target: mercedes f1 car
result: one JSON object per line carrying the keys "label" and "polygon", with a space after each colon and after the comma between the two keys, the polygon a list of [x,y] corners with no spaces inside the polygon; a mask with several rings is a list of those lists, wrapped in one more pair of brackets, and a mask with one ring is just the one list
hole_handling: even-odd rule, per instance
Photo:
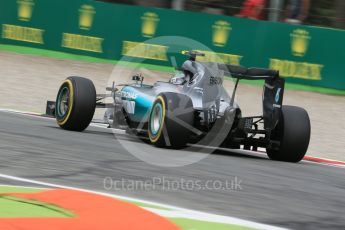
{"label": "mercedes f1 car", "polygon": [[[196,144],[218,146],[229,148],[241,148],[255,151],[258,147],[265,148],[270,159],[291,162],[298,162],[303,158],[308,148],[310,136],[310,122],[308,114],[303,108],[282,105],[285,80],[279,77],[279,72],[274,70],[257,68],[248,68],[211,62],[200,62],[196,60],[197,56],[205,56],[201,53],[196,51],[186,51],[185,54],[189,56],[177,73],[167,82],[158,81],[152,85],[144,84],[144,77],[137,75],[132,77],[133,83],[108,87],[109,94],[105,95],[96,94],[94,84],[90,80],[80,77],[69,77],[62,84],[58,92],[55,107],[55,116],[58,124],[62,129],[77,131],[82,131],[88,127],[93,118],[96,108],[107,108],[104,121],[110,123],[110,127],[127,130],[134,134],[147,137],[150,143],[158,147],[175,148],[182,148],[188,144]],[[243,117],[239,106],[234,99],[238,84],[240,79],[255,80],[264,80],[263,97],[263,114],[258,116]],[[230,96],[223,86],[224,76],[235,79],[235,86]],[[112,98],[112,103],[104,103],[105,98]]]}

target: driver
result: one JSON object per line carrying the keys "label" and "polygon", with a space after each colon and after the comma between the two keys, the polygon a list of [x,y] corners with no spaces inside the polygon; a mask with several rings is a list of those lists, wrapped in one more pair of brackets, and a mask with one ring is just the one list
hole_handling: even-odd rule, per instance
{"label": "driver", "polygon": [[176,74],[171,80],[172,85],[173,84],[182,85],[186,83],[186,82],[190,82],[192,81],[194,76],[197,72],[194,61],[188,60],[183,63],[182,68],[183,72],[181,73]]}
{"label": "driver", "polygon": [[191,81],[193,74],[187,70],[185,70],[182,72],[177,73],[174,77],[171,78],[170,82],[173,84],[178,85],[182,85],[186,83],[187,82]]}

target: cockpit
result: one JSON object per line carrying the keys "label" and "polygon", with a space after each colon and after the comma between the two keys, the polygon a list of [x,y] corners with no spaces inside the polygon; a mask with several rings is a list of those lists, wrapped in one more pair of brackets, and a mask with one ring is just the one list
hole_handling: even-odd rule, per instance
{"label": "cockpit", "polygon": [[196,62],[189,60],[188,60],[184,62],[181,69],[179,69],[179,72],[174,75],[170,80],[170,83],[177,85],[183,85],[186,83],[190,84],[195,80],[197,76],[204,72],[204,70],[203,66]]}

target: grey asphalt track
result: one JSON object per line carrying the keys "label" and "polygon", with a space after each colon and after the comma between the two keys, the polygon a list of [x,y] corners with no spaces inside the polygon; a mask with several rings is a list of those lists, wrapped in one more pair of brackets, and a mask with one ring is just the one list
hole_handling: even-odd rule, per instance
{"label": "grey asphalt track", "polygon": [[[283,163],[271,161],[266,158],[230,152],[218,151],[202,160],[193,164],[181,167],[160,167],[151,165],[138,159],[126,151],[119,143],[110,130],[92,127],[81,133],[65,131],[57,127],[56,122],[52,120],[0,112],[0,173],[47,182],[129,196],[217,214],[227,215],[273,225],[296,229],[345,229],[345,169],[302,162],[298,164]],[[224,182],[237,179],[241,185],[236,189],[221,190],[217,189],[188,189],[180,185],[174,189],[168,189],[162,184],[156,184],[152,190],[136,189],[132,190],[128,187],[107,190],[104,186],[104,180],[107,176],[118,181],[151,181],[155,178],[164,178],[168,181],[175,181],[188,180],[204,182],[208,180]],[[124,134],[120,134],[115,136],[135,146],[145,145]],[[9,181],[0,180],[1,184]]]}

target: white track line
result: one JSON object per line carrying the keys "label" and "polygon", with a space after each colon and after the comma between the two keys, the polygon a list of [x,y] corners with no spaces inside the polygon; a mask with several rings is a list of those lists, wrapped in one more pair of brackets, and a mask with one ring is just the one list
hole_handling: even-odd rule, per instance
{"label": "white track line", "polygon": [[41,185],[42,186],[54,187],[59,188],[68,189],[85,192],[101,195],[118,199],[125,200],[131,202],[135,202],[144,203],[148,205],[160,206],[160,207],[169,209],[173,209],[173,211],[167,213],[162,210],[147,208],[149,210],[163,216],[165,213],[168,217],[173,215],[186,218],[199,220],[204,221],[234,225],[257,229],[276,230],[282,230],[286,228],[277,227],[245,220],[233,217],[223,216],[209,213],[201,212],[169,205],[163,204],[156,202],[149,201],[123,196],[116,195],[102,192],[85,189],[68,186],[58,184],[50,183],[34,180],[13,176],[4,174],[0,174],[0,178]]}

